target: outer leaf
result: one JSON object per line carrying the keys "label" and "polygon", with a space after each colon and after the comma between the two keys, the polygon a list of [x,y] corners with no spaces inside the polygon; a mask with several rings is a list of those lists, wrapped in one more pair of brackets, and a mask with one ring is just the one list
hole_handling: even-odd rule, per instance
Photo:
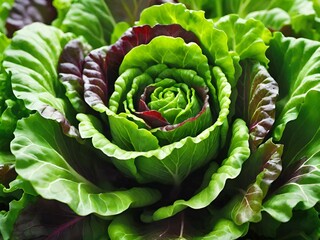
{"label": "outer leaf", "polygon": [[280,8],[274,8],[272,9],[256,11],[250,13],[245,17],[248,18],[254,18],[264,23],[264,25],[273,31],[280,31],[286,26],[290,24],[290,17],[288,13]]}
{"label": "outer leaf", "polygon": [[280,140],[287,123],[297,118],[302,104],[305,100],[306,94],[312,89],[319,91],[320,89],[320,75],[319,71],[320,65],[320,42],[303,39],[284,38],[280,33],[277,33],[270,43],[270,47],[267,53],[267,57],[274,60],[270,62],[270,74],[275,77],[277,82],[278,82],[280,91],[279,100],[276,107],[277,111],[276,117],[275,128],[273,134],[276,140]]}
{"label": "outer leaf", "polygon": [[246,182],[250,181],[251,176],[256,172],[259,172],[256,176],[255,181],[248,186],[243,197],[240,202],[235,205],[232,211],[232,217],[235,223],[239,225],[249,222],[257,222],[261,220],[262,203],[268,191],[270,186],[278,177],[282,169],[281,160],[283,145],[278,144],[274,144],[270,139],[264,144],[259,146],[256,152],[251,155],[249,160],[245,164],[242,171],[242,175],[240,176],[239,181],[241,185],[246,184]]}
{"label": "outer leaf", "polygon": [[236,178],[239,174],[241,170],[243,162],[249,158],[250,152],[248,142],[249,137],[246,123],[239,119],[234,122],[233,128],[230,147],[228,153],[228,157],[222,162],[221,166],[213,174],[212,172],[211,178],[208,184],[196,194],[188,200],[178,200],[174,202],[172,206],[163,207],[154,212],[150,220],[158,220],[166,218],[176,214],[184,209],[188,207],[195,209],[198,209],[206,207],[214,201],[218,197],[220,193],[224,188],[227,180]]}
{"label": "outer leaf", "polygon": [[289,222],[282,223],[277,221],[270,216],[265,213],[263,216],[262,221],[256,224],[252,225],[252,229],[255,234],[255,239],[277,239],[281,240],[290,239],[303,239],[310,240],[319,239],[320,235],[319,229],[320,225],[319,213],[315,208],[311,208],[313,209],[298,211],[294,211],[292,217]]}
{"label": "outer leaf", "polygon": [[156,222],[149,224],[144,224],[139,221],[140,220],[130,213],[126,213],[116,217],[111,223],[108,229],[109,234],[111,239],[135,240],[152,239],[189,239],[193,238],[198,229],[193,225],[196,225],[192,218],[189,218],[185,215],[180,215],[176,217],[162,221]]}
{"label": "outer leaf", "polygon": [[116,217],[111,223],[108,230],[111,239],[135,240],[150,239],[194,239],[198,240],[203,239],[214,239],[225,240],[237,239],[244,235],[248,229],[248,224],[240,225],[242,226],[237,225],[232,221],[222,216],[217,220],[213,220],[215,216],[208,216],[208,214],[203,214],[196,216],[193,211],[189,214],[185,213],[169,219],[148,224],[142,224],[138,222],[140,221],[129,214],[124,214]]}
{"label": "outer leaf", "polygon": [[[319,20],[316,16],[316,14],[312,0],[294,0],[280,1],[274,0],[269,2],[269,6],[265,9],[269,10],[268,12],[272,14],[276,9],[280,9],[284,11],[288,14],[290,18],[290,22],[289,26],[283,25],[281,31],[286,35],[303,37],[318,40],[320,39],[320,36],[318,31],[320,24]],[[270,23],[264,21],[268,19],[262,19],[267,27]],[[261,10],[263,9],[255,9],[257,10]]]}
{"label": "outer leaf", "polygon": [[11,237],[14,227],[15,222],[21,212],[27,206],[34,200],[34,196],[29,195],[27,194],[23,194],[21,198],[22,199],[11,201],[9,207],[10,207],[8,212],[2,211],[0,213],[0,233],[2,234],[3,240],[7,240],[12,239]]}
{"label": "outer leaf", "polygon": [[239,95],[236,104],[237,112],[238,116],[242,117],[247,123],[250,129],[250,146],[252,150],[255,150],[262,142],[271,129],[275,120],[276,100],[279,93],[278,83],[273,79],[265,68],[260,63],[256,63],[249,61],[244,61],[242,65],[244,70],[241,78],[238,84],[238,93]]}
{"label": "outer leaf", "polygon": [[221,18],[215,23],[215,27],[219,29],[224,31],[228,36],[228,46],[231,51],[235,51],[240,57],[240,60],[249,59],[247,58],[254,59],[262,63],[267,64],[269,60],[266,58],[265,54],[267,47],[267,45],[271,38],[271,34],[267,28],[260,22],[256,20],[252,19],[245,20],[241,18],[237,15],[228,15]]}
{"label": "outer leaf", "polygon": [[221,218],[214,226],[213,230],[208,234],[195,239],[199,240],[201,239],[208,240],[213,239],[224,240],[228,239],[229,240],[239,239],[241,237],[245,235],[248,230],[248,224],[240,225],[235,224],[234,222],[228,219]]}
{"label": "outer leaf", "polygon": [[10,46],[6,50],[4,54],[5,58],[3,65],[6,71],[11,73],[12,88],[16,97],[23,100],[26,107],[30,110],[37,110],[44,118],[53,119],[60,123],[66,134],[74,137],[78,137],[77,129],[68,121],[74,121],[73,109],[64,95],[64,89],[58,79],[56,70],[60,53],[63,47],[70,38],[70,35],[67,35],[55,28],[38,23],[34,23],[19,31],[14,37]]}
{"label": "outer leaf", "polygon": [[[0,142],[0,155],[4,152],[10,152],[10,150],[9,146],[10,142],[13,138],[13,133],[15,129],[18,119],[28,116],[29,112],[25,109],[23,105],[20,101],[16,101],[9,99],[4,102],[3,107],[2,105],[0,109],[4,111],[0,113],[0,131],[1,135]],[[0,159],[3,160],[5,163],[4,159]]]}
{"label": "outer leaf", "polygon": [[56,17],[57,13],[56,9],[52,6],[52,1],[48,0],[14,0],[14,4],[6,21],[7,35],[12,38],[13,33],[18,30],[29,24],[36,22],[41,22],[46,24],[50,24]]}
{"label": "outer leaf", "polygon": [[320,118],[320,114],[316,103],[320,101],[320,92],[312,90],[306,96],[305,101],[300,110],[300,114],[296,120],[289,123],[285,130],[282,140],[285,144],[283,156],[283,166],[285,170],[278,180],[274,184],[274,192],[268,196],[268,199],[263,206],[265,211],[280,222],[286,222],[291,218],[293,209],[296,208],[305,210],[310,208],[320,201],[319,187],[320,183],[320,153],[319,149],[320,139],[320,130],[319,126]]}
{"label": "outer leaf", "polygon": [[11,75],[6,73],[3,68],[2,64],[3,52],[6,48],[10,42],[6,37],[6,36],[0,33],[0,137],[0,164],[10,164],[14,162],[14,160],[9,147],[10,142],[13,138],[13,132],[16,126],[17,120],[28,115],[28,111],[26,110],[21,100],[17,100],[12,91],[11,86]]}
{"label": "outer leaf", "polygon": [[313,1],[311,0],[306,1],[302,0],[294,0],[290,1],[291,2],[291,6],[287,10],[291,18],[291,22],[293,31],[299,36],[307,38],[316,40],[320,40],[320,35],[318,31],[320,24],[319,18],[317,18],[313,3]]}
{"label": "outer leaf", "polygon": [[115,23],[110,11],[106,4],[104,0],[93,0],[89,1],[85,0],[78,0],[80,1],[75,1],[71,4],[62,5],[58,0],[56,4],[59,10],[59,15],[58,19],[53,24],[66,32],[71,32],[78,36],[83,36],[87,41],[93,48],[97,48],[105,45],[110,42],[111,34],[113,30]]}
{"label": "outer leaf", "polygon": [[[22,210],[35,200],[35,194],[33,189],[28,182],[22,180],[18,177],[17,179],[11,182],[9,188],[4,188],[4,186],[0,184],[0,202],[1,206],[0,217],[0,232],[4,240],[12,239],[12,232],[14,228],[14,225]],[[5,204],[5,208],[1,207]]]}
{"label": "outer leaf", "polygon": [[140,235],[139,231],[135,228],[135,222],[127,216],[122,216],[120,215],[113,220],[108,229],[108,232],[111,240],[113,239],[134,240],[141,240],[145,237],[141,235]]}
{"label": "outer leaf", "polygon": [[100,219],[96,216],[92,215],[86,217],[78,216],[64,204],[54,201],[50,201],[42,199],[38,199],[22,210],[15,224],[15,227],[12,236],[13,239],[46,239],[50,240],[57,239],[107,239],[107,229],[108,221]]}
{"label": "outer leaf", "polygon": [[[41,118],[37,113],[29,118],[19,121],[15,134],[15,138],[12,143],[12,151],[16,158],[16,170],[22,177],[31,182],[32,185],[41,196],[47,199],[53,199],[67,204],[73,211],[79,215],[87,215],[91,213],[96,213],[103,216],[111,216],[122,212],[131,207],[141,207],[152,203],[158,200],[159,196],[158,192],[154,190],[141,188],[135,188],[128,190],[106,191],[99,188],[84,178],[68,164],[72,162],[78,162],[82,159],[92,155],[79,146],[78,142],[71,138],[64,136],[61,132],[59,126],[56,122]],[[34,129],[35,124],[38,128]]]}

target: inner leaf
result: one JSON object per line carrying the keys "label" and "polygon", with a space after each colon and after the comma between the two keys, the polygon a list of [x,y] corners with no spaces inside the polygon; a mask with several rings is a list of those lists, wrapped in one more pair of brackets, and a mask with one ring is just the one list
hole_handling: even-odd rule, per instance
{"label": "inner leaf", "polygon": [[155,84],[151,84],[145,89],[144,93],[141,97],[139,102],[139,106],[138,110],[141,112],[150,110],[157,111],[171,124],[178,124],[191,117],[195,117],[201,110],[202,106],[201,102],[198,98],[195,89],[189,87],[184,83],[177,83],[171,79],[157,79]]}

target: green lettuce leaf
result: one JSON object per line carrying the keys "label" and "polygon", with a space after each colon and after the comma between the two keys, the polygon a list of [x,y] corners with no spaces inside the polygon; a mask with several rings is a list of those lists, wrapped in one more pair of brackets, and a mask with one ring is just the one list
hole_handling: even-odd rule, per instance
{"label": "green lettuce leaf", "polygon": [[13,138],[13,132],[16,126],[17,120],[28,115],[28,111],[26,110],[22,101],[21,100],[17,100],[12,91],[11,84],[11,74],[8,74],[4,69],[2,65],[3,53],[10,43],[11,42],[4,34],[0,33],[0,137],[0,164],[12,164],[14,161],[13,157],[10,151],[10,142]]}
{"label": "green lettuce leaf", "polygon": [[131,213],[124,213],[114,218],[109,226],[108,231],[110,239],[138,240],[149,239],[194,239],[198,240],[203,239],[217,239],[221,240],[230,239],[238,239],[246,234],[248,230],[248,224],[238,225],[226,217],[226,213],[219,213],[214,216],[206,213],[196,215],[194,211],[189,213],[186,212],[168,219],[147,224],[142,224],[135,215]]}
{"label": "green lettuce leaf", "polygon": [[265,213],[262,218],[261,222],[251,225],[251,235],[257,239],[277,239],[281,240],[288,239],[306,239],[310,240],[315,239],[319,239],[320,235],[320,224],[319,213],[316,208],[312,208],[308,210],[300,210],[294,211],[291,219],[287,222],[282,223],[277,221],[269,215]]}
{"label": "green lettuce leaf", "polygon": [[21,198],[17,200],[12,200],[9,205],[9,211],[0,211],[0,232],[2,235],[3,240],[7,240],[12,239],[11,237],[14,227],[16,221],[18,217],[25,207],[29,205],[33,200],[34,202],[34,196],[26,194],[23,194]]}
{"label": "green lettuce leaf", "polygon": [[287,124],[283,136],[281,140],[284,144],[283,159],[283,172],[273,186],[270,194],[268,194],[266,202],[263,205],[263,210],[280,222],[287,222],[292,216],[293,209],[304,210],[312,208],[315,204],[319,202],[320,196],[318,191],[320,182],[320,173],[319,169],[320,163],[319,159],[320,129],[318,125],[313,129],[314,124],[320,122],[320,114],[316,103],[320,101],[320,92],[312,90],[307,93],[301,108],[297,119]]}
{"label": "green lettuce leaf", "polygon": [[[65,112],[65,104],[62,99],[57,99],[62,96],[64,93],[63,87],[58,80],[56,70],[58,59],[63,47],[70,39],[70,35],[66,35],[58,29],[38,23],[30,25],[17,32],[10,45],[6,50],[4,54],[4,60],[3,65],[6,71],[12,73],[12,86],[14,93],[18,99],[23,99],[27,107],[31,110],[37,110],[41,109],[41,105],[51,105],[55,108],[63,113]],[[37,91],[38,95],[34,94]]]}
{"label": "green lettuce leaf", "polygon": [[5,34],[0,31],[0,62],[2,62],[3,58],[3,53],[4,51],[10,43],[11,41],[11,40],[7,38]]}
{"label": "green lettuce leaf", "polygon": [[238,239],[245,235],[247,233],[249,224],[238,225],[234,222],[228,219],[224,218],[220,218],[217,222],[215,222],[213,230],[208,234],[194,239],[200,240],[201,239],[207,240],[214,239],[223,240],[227,239],[231,240]]}
{"label": "green lettuce leaf", "polygon": [[313,0],[313,6],[315,10],[318,17],[320,16],[320,2],[317,0]]}
{"label": "green lettuce leaf", "polygon": [[258,20],[264,23],[266,27],[273,31],[284,31],[284,27],[289,26],[291,22],[290,15],[284,10],[280,8],[272,8],[274,9],[255,11],[250,13],[245,17],[248,18],[253,18]]}
{"label": "green lettuce leaf", "polygon": [[276,33],[270,43],[270,47],[267,52],[267,57],[274,60],[269,63],[270,68],[269,71],[278,83],[280,91],[278,101],[276,105],[276,120],[273,132],[273,135],[276,140],[280,140],[288,122],[295,120],[299,114],[300,109],[302,104],[305,100],[307,93],[312,90],[320,91],[320,76],[319,72],[320,58],[320,42],[303,39],[286,38],[281,33]]}
{"label": "green lettuce leaf", "polygon": [[267,27],[277,31],[282,31],[286,35],[292,36],[303,37],[314,39],[319,39],[320,35],[316,32],[319,26],[319,21],[316,17],[315,11],[312,0],[296,0],[278,1],[274,0],[269,2],[267,7],[263,8],[250,9],[247,13],[247,18],[253,17],[263,22]]}
{"label": "green lettuce leaf", "polygon": [[11,74],[12,90],[17,98],[23,100],[26,107],[30,110],[37,110],[44,118],[53,119],[60,123],[65,133],[66,134],[78,138],[78,130],[72,124],[76,123],[74,111],[70,103],[65,96],[65,91],[64,87],[59,80],[56,72],[59,57],[63,47],[71,38],[71,34],[65,34],[57,28],[39,23],[35,23],[27,26],[15,34],[10,45],[4,52],[4,60],[3,64],[5,71]]}
{"label": "green lettuce leaf", "polygon": [[4,102],[0,109],[4,111],[0,112],[0,132],[1,136],[0,141],[0,164],[2,163],[6,163],[8,164],[13,162],[13,160],[10,151],[10,141],[14,138],[13,133],[15,129],[17,122],[20,118],[28,116],[29,112],[24,108],[23,104],[19,101],[9,99]]}
{"label": "green lettuce leaf", "polygon": [[[103,216],[110,216],[121,213],[131,207],[139,207],[151,204],[158,200],[159,196],[158,191],[145,188],[134,188],[127,190],[113,189],[105,190],[86,179],[75,170],[72,166],[76,166],[75,164],[88,161],[89,157],[96,157],[83,145],[79,150],[79,144],[75,139],[65,136],[56,122],[42,118],[38,113],[25,119],[19,121],[15,133],[15,138],[12,142],[12,151],[16,158],[16,170],[20,176],[31,183],[37,193],[46,199],[54,199],[66,204],[76,213],[81,216],[93,213]],[[33,126],[37,126],[36,130]]]}
{"label": "green lettuce leaf", "polygon": [[193,11],[187,10],[183,4],[168,4],[170,3],[158,6],[154,6],[144,10],[141,14],[140,19],[135,25],[140,25],[147,24],[153,26],[156,24],[179,24],[185,29],[194,33],[201,41],[200,45],[203,51],[204,55],[206,55],[210,63],[219,66],[226,75],[232,86],[235,84],[235,69],[231,55],[228,54],[227,35],[223,32],[213,27],[213,22],[205,18],[204,12],[200,11],[195,12]]}
{"label": "green lettuce leaf", "polygon": [[214,165],[214,171],[209,170],[210,174],[210,179],[206,182],[203,183],[202,189],[197,192],[194,196],[187,200],[176,200],[172,205],[160,208],[153,213],[152,216],[145,216],[145,221],[155,221],[166,218],[170,217],[187,208],[200,209],[206,207],[212,203],[219,195],[224,188],[227,180],[236,178],[241,172],[242,165],[248,158],[250,154],[250,151],[248,143],[249,138],[248,129],[244,121],[239,119],[234,122],[232,130],[232,134],[230,146],[228,152],[228,157],[222,162],[220,167],[218,168]]}
{"label": "green lettuce leaf", "polygon": [[104,0],[99,0],[85,1],[87,0],[71,1],[55,0],[54,5],[58,10],[58,18],[54,21],[53,25],[59,28],[65,32],[71,32],[78,36],[83,36],[87,41],[93,48],[97,48],[105,45],[110,43],[111,37],[115,23],[112,15],[109,9]]}
{"label": "green lettuce leaf", "polygon": [[319,18],[317,18],[313,3],[313,0],[303,1],[305,0],[292,0],[287,2],[289,3],[284,7],[280,6],[283,5],[278,3],[277,4],[275,0],[273,7],[278,7],[283,9],[287,11],[290,15],[292,28],[295,34],[294,35],[299,37],[303,37],[316,40],[320,40],[320,35],[318,30],[320,26],[320,22]]}
{"label": "green lettuce leaf", "polygon": [[[32,186],[27,182],[23,180],[19,177],[15,180],[10,182],[9,186],[2,185],[2,180],[0,183],[0,207],[1,205],[0,214],[0,238],[2,234],[4,240],[12,239],[12,234],[16,221],[23,209],[32,203],[35,199],[36,194]],[[4,204],[5,208],[1,208]],[[1,169],[0,174],[2,175]]]}
{"label": "green lettuce leaf", "polygon": [[0,3],[0,33],[7,34],[6,26],[6,22],[7,18],[9,15],[11,9],[14,3],[14,0],[2,0]]}
{"label": "green lettuce leaf", "polygon": [[237,15],[228,15],[220,18],[214,25],[217,28],[223,31],[227,34],[228,38],[228,46],[230,51],[235,51],[239,56],[241,60],[248,59],[255,59],[261,63],[266,65],[270,61],[266,58],[265,53],[268,48],[266,44],[268,44],[271,38],[271,34],[269,30],[260,22],[256,20],[252,19],[245,20],[241,18]]}
{"label": "green lettuce leaf", "polygon": [[126,30],[127,30],[131,27],[127,22],[121,21],[123,22],[119,22],[115,25],[114,30],[112,33],[111,38],[111,42],[109,43],[113,44],[124,34]]}

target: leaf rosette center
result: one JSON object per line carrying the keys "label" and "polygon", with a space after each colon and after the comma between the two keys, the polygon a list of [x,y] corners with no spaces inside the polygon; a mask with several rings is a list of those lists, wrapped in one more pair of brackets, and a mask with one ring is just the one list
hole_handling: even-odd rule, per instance
{"label": "leaf rosette center", "polygon": [[186,84],[182,83],[177,83],[173,80],[168,78],[162,79],[157,78],[155,84],[150,85],[145,88],[144,92],[139,100],[138,110],[141,112],[151,111],[155,111],[159,112],[164,119],[170,124],[177,124],[182,122],[190,117],[195,117],[197,113],[201,110],[201,101],[198,97],[194,88],[189,88]]}

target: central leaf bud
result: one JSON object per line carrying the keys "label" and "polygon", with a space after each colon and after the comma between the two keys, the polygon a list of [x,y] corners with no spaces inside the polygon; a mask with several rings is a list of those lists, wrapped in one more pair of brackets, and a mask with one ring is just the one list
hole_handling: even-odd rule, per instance
{"label": "central leaf bud", "polygon": [[168,78],[163,79],[157,78],[154,83],[146,87],[144,93],[141,95],[139,111],[145,111],[145,104],[151,110],[159,112],[166,121],[170,124],[177,124],[183,122],[189,118],[194,117],[201,111],[201,107],[202,103],[198,98],[196,92],[194,88],[190,88],[187,84],[183,83],[177,83],[175,80]]}

